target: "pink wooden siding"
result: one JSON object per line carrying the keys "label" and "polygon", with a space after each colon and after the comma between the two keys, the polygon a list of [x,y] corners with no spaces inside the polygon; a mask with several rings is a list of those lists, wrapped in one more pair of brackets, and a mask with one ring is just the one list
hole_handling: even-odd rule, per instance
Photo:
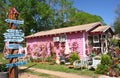
{"label": "pink wooden siding", "polygon": [[[30,53],[33,57],[35,56],[39,57],[39,54],[43,52],[45,52],[45,57],[49,56],[51,51],[50,48],[51,50],[50,46],[53,46],[53,48],[56,52],[56,55],[57,57],[62,54],[63,51],[64,53],[65,49],[65,43],[63,42],[53,42],[53,37],[57,36],[56,37],[63,35],[64,34],[60,34],[56,35],[46,36],[31,38],[27,38],[26,42],[27,40],[27,47],[28,53]],[[86,36],[84,33],[85,36],[82,35],[84,34],[83,33],[79,32],[74,32],[76,33],[69,33],[65,34],[67,35],[67,43],[68,41],[69,48],[71,51],[72,52],[78,51],[77,52],[79,53],[80,57],[81,58],[85,56],[85,42],[82,42],[86,40],[86,37]],[[45,47],[44,50],[41,50],[41,47]],[[85,37],[84,39],[83,37]]]}

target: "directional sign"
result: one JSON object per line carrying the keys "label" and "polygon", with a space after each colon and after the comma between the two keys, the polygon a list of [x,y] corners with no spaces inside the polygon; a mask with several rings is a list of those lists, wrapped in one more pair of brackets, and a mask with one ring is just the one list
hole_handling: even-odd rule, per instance
{"label": "directional sign", "polygon": [[10,54],[5,56],[7,57],[5,58],[12,58],[23,57],[26,55],[24,54]]}
{"label": "directional sign", "polygon": [[14,39],[6,39],[3,41],[8,42],[21,42],[25,39],[21,38],[16,39],[18,38]]}
{"label": "directional sign", "polygon": [[20,24],[24,24],[24,21],[22,20],[15,20],[9,19],[5,19],[5,21],[9,23]]}
{"label": "directional sign", "polygon": [[25,61],[21,62],[19,62],[7,64],[6,65],[7,69],[9,67],[21,66],[27,64],[27,62]]}
{"label": "directional sign", "polygon": [[4,36],[4,38],[9,39],[21,39],[23,37],[17,36]]}
{"label": "directional sign", "polygon": [[20,32],[18,33],[22,32],[22,30],[14,29],[8,29],[7,32],[14,33]]}
{"label": "directional sign", "polygon": [[24,33],[5,33],[2,35],[7,36],[19,36],[23,37],[24,35]]}
{"label": "directional sign", "polygon": [[10,45],[6,46],[6,48],[11,49],[18,49],[23,48],[21,44],[8,44]]}

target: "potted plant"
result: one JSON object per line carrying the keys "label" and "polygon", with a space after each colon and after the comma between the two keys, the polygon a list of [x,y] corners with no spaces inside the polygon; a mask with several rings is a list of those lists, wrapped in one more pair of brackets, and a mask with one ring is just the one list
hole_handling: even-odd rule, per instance
{"label": "potted plant", "polygon": [[6,68],[6,64],[0,64],[0,78],[8,78],[8,68]]}

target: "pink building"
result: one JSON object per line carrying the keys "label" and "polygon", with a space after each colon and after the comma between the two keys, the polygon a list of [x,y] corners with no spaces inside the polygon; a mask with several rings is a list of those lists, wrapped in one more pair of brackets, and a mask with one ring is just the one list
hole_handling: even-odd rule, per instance
{"label": "pink building", "polygon": [[68,54],[72,52],[78,52],[78,53],[80,57],[81,58],[89,56],[91,52],[96,52],[96,54],[103,53],[107,53],[109,48],[109,40],[110,38],[113,34],[113,32],[110,26],[103,26],[102,23],[98,22],[93,23],[87,24],[75,26],[63,28],[50,30],[46,31],[42,31],[31,35],[27,36],[26,37],[27,48],[28,54],[32,55],[34,57],[40,57],[42,54],[45,58],[46,57],[54,53],[55,53],[57,57],[64,54]]}

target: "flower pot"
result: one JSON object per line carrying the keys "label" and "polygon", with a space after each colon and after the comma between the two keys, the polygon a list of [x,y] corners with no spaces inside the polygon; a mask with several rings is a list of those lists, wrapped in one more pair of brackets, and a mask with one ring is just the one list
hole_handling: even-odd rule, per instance
{"label": "flower pot", "polygon": [[8,78],[8,72],[0,72],[0,78]]}

